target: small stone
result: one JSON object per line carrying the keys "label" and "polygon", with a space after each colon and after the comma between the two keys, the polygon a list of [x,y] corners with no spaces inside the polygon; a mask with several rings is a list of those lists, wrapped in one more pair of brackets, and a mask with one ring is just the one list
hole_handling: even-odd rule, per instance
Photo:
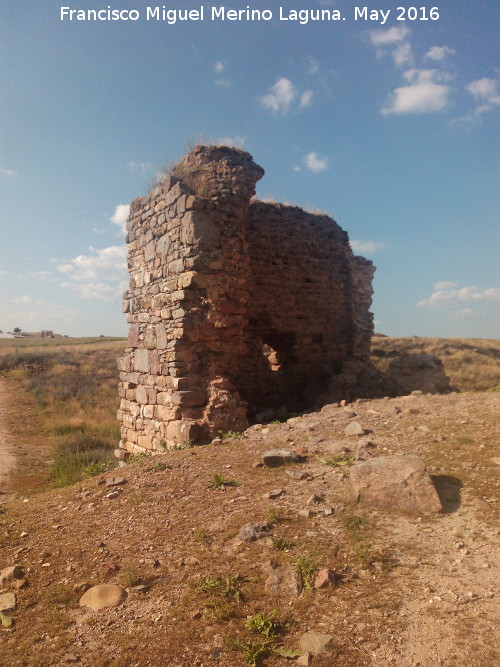
{"label": "small stone", "polygon": [[87,582],[82,581],[82,582],[75,583],[73,586],[73,591],[77,593],[83,593],[90,589],[91,585]]}
{"label": "small stone", "polygon": [[150,587],[147,585],[142,584],[134,586],[133,586],[129,589],[135,592],[140,594],[144,594],[150,590]]}
{"label": "small stone", "polygon": [[106,493],[106,498],[111,499],[117,498],[121,490],[116,490],[107,494]]}
{"label": "small stone", "polygon": [[12,610],[16,608],[17,602],[15,594],[11,593],[5,593],[0,596],[0,612],[8,611]]}
{"label": "small stone", "polygon": [[295,568],[288,566],[274,568],[265,583],[265,590],[269,593],[276,595],[291,597],[297,597],[302,593],[303,585],[301,577]]}
{"label": "small stone", "polygon": [[299,516],[304,518],[308,518],[312,517],[314,513],[310,510],[306,509],[301,509],[303,510],[299,510],[298,514]]}
{"label": "small stone", "polygon": [[282,489],[275,489],[263,494],[263,498],[269,499],[273,499],[278,498],[284,494],[286,492]]}
{"label": "small stone", "polygon": [[302,480],[311,479],[311,478],[310,474],[304,471],[290,470],[286,470],[285,473],[289,478],[296,480]]}
{"label": "small stone", "polygon": [[314,587],[317,589],[322,589],[330,586],[335,584],[337,580],[337,576],[335,572],[327,568],[321,568],[316,576]]}
{"label": "small stone", "polygon": [[24,576],[24,572],[23,568],[19,565],[13,565],[6,568],[0,572],[0,585],[4,585],[11,582],[16,579],[22,579]]}
{"label": "small stone", "polygon": [[253,468],[259,468],[264,467],[264,464],[262,462],[258,461],[259,462],[254,462],[252,465]]}
{"label": "small stone", "polygon": [[87,590],[79,601],[80,606],[86,606],[96,611],[107,608],[119,606],[124,601],[127,596],[126,590],[121,586],[110,584],[99,584]]}
{"label": "small stone", "polygon": [[270,536],[267,523],[251,523],[243,525],[240,530],[236,539],[241,542],[249,542],[268,537]]}
{"label": "small stone", "polygon": [[360,436],[365,435],[365,430],[361,425],[359,422],[351,422],[344,430],[345,435],[348,436]]}
{"label": "small stone", "polygon": [[314,655],[319,655],[327,652],[333,638],[333,636],[320,633],[313,631],[309,631],[302,635],[299,641],[300,648],[305,651]]}
{"label": "small stone", "polygon": [[112,476],[114,477],[106,478],[105,483],[107,487],[119,486],[126,483],[126,481],[124,477],[116,476]]}
{"label": "small stone", "polygon": [[299,461],[299,455],[295,451],[286,449],[274,449],[266,451],[262,455],[262,462],[269,467],[277,467],[291,463],[295,463]]}
{"label": "small stone", "polygon": [[324,498],[325,499],[323,494],[313,494],[308,498],[307,503],[307,505],[310,505],[319,503],[324,502]]}
{"label": "small stone", "polygon": [[296,661],[298,666],[299,665],[302,667],[308,667],[310,664],[310,655],[309,653],[305,653],[298,657],[297,661]]}
{"label": "small stone", "polygon": [[75,655],[71,653],[64,655],[64,657],[65,661],[69,663],[75,663],[79,662],[80,658]]}

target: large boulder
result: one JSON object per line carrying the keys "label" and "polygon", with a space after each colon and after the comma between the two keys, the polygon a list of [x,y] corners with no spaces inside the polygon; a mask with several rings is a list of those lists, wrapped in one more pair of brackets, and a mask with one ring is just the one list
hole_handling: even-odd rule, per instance
{"label": "large boulder", "polygon": [[351,469],[350,477],[353,488],[358,500],[368,504],[384,507],[427,513],[441,512],[442,507],[438,494],[422,460],[418,456],[408,455],[394,455],[396,456],[377,457],[356,465]]}

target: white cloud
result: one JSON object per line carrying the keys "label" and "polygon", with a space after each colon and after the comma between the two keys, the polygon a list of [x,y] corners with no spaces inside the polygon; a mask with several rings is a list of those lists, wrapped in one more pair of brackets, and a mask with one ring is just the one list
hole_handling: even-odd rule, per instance
{"label": "white cloud", "polygon": [[216,79],[215,82],[216,85],[223,87],[228,87],[231,85],[229,80],[225,79]]}
{"label": "white cloud", "polygon": [[448,56],[456,55],[456,51],[446,46],[432,46],[427,52],[424,56],[424,60],[431,60],[439,62],[443,60]]}
{"label": "white cloud", "polygon": [[271,92],[261,97],[260,102],[263,107],[272,111],[273,112],[285,115],[289,112],[291,104],[297,96],[297,89],[291,81],[281,76],[270,89]]}
{"label": "white cloud", "polygon": [[392,55],[395,65],[398,67],[410,66],[413,65],[413,55],[411,45],[408,41],[404,41],[393,50]]}
{"label": "white cloud", "polygon": [[120,204],[116,206],[115,211],[113,215],[110,219],[111,222],[119,226],[122,233],[125,234],[126,232],[126,223],[130,210],[130,205]]}
{"label": "white cloud", "polygon": [[296,165],[294,167],[293,165],[293,170],[297,172],[300,172],[301,170],[300,166]]}
{"label": "white cloud", "polygon": [[119,297],[126,288],[127,284],[127,272],[126,259],[127,251],[124,244],[101,249],[90,248],[91,255],[79,255],[67,263],[58,266],[58,271],[66,275],[67,280],[62,283],[62,287],[70,290],[86,298],[97,298],[103,300],[108,300]]}
{"label": "white cloud", "polygon": [[370,41],[375,46],[380,46],[393,45],[404,40],[410,33],[410,30],[406,27],[403,26],[399,27],[393,27],[386,30],[370,31]]}
{"label": "white cloud", "polygon": [[221,137],[217,140],[217,144],[219,145],[236,147],[243,148],[246,141],[247,136],[234,135],[236,136],[225,136]]}
{"label": "white cloud", "polygon": [[0,276],[3,276],[8,275],[7,271],[3,270],[0,270]]}
{"label": "white cloud", "polygon": [[224,71],[225,67],[224,63],[221,61],[217,61],[214,66],[214,71],[217,73]]}
{"label": "white cloud", "polygon": [[314,173],[319,173],[327,169],[328,159],[327,157],[321,158],[317,155],[317,153],[312,151],[305,156],[303,160],[307,168]]}
{"label": "white cloud", "polygon": [[352,249],[355,253],[366,254],[373,254],[380,249],[384,247],[384,244],[372,241],[350,240],[350,244]]}
{"label": "white cloud", "polygon": [[17,174],[18,172],[17,170],[13,170],[2,168],[0,168],[0,173],[5,175],[8,176],[12,176]]}
{"label": "white cloud", "polygon": [[500,105],[500,95],[498,89],[498,81],[485,77],[471,82],[467,87],[467,91],[477,100],[478,104],[476,110],[476,114],[480,114],[490,110],[494,107]]}
{"label": "white cloud", "polygon": [[369,34],[371,44],[376,48],[377,55],[380,57],[386,52],[386,49],[391,49],[391,53],[394,63],[397,67],[412,66],[414,62],[412,48],[410,42],[407,38],[410,34],[410,30],[406,27],[402,26],[400,27],[394,27],[384,30],[371,31]]}
{"label": "white cloud", "polygon": [[404,72],[404,78],[410,84],[395,89],[382,109],[383,115],[395,114],[436,112],[444,110],[448,106],[451,87],[440,82],[449,78],[445,73],[436,70],[412,69]]}
{"label": "white cloud", "polygon": [[429,298],[419,301],[418,306],[435,309],[445,307],[454,306],[469,302],[496,301],[500,301],[500,288],[488,288],[481,290],[474,286],[459,288],[456,283],[445,281],[434,284],[434,291]]}
{"label": "white cloud", "polygon": [[300,101],[300,106],[305,108],[311,106],[314,94],[312,90],[308,90],[301,94]]}

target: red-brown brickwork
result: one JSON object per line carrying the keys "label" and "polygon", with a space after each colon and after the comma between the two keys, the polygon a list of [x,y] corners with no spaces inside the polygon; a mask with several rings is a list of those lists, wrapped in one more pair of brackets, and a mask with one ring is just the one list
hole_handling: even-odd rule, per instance
{"label": "red-brown brickwork", "polygon": [[221,432],[243,430],[258,412],[271,408],[294,411],[307,408],[316,393],[321,391],[333,376],[368,359],[372,326],[371,305],[373,265],[352,253],[346,233],[328,216],[311,214],[295,207],[251,201],[257,181],[265,174],[246,152],[228,147],[198,146],[173,168],[172,173],[147,196],[132,201],[127,230],[130,288],[123,301],[130,326],[129,347],[119,362],[121,406],[118,415],[121,424],[122,446],[132,453],[169,448],[185,442],[204,442]]}

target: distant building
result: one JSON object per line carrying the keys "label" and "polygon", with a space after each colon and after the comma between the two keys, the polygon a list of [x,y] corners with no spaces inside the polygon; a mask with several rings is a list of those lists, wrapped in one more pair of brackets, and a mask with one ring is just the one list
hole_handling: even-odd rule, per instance
{"label": "distant building", "polygon": [[44,338],[54,338],[54,334],[52,330],[42,330],[41,333],[41,337]]}

